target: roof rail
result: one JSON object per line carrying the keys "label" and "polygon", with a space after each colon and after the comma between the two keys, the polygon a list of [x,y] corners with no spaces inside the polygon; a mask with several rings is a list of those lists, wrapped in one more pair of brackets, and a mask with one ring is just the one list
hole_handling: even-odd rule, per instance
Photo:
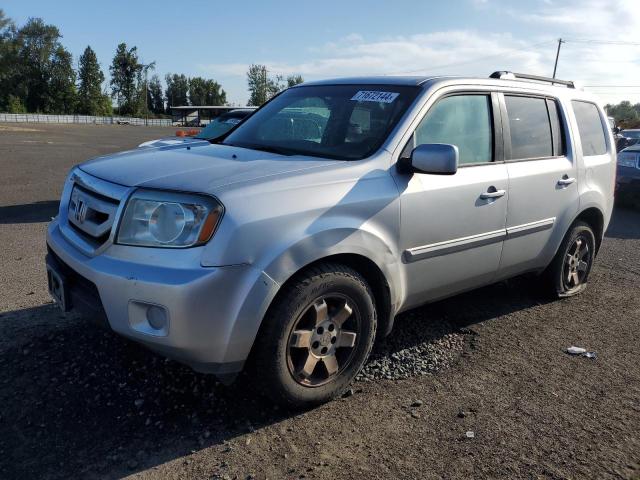
{"label": "roof rail", "polygon": [[561,80],[559,79],[541,76],[526,74],[510,72],[511,71],[496,71],[491,74],[489,78],[500,79],[517,79],[528,80],[547,83],[563,85],[569,88],[576,88],[575,83],[572,81]]}

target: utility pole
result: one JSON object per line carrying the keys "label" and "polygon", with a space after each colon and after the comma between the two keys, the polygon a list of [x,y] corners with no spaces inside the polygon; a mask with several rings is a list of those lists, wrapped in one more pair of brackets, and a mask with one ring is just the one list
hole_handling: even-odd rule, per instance
{"label": "utility pole", "polygon": [[562,43],[564,43],[566,42],[561,39],[563,38],[559,38],[558,41],[558,45],[557,50],[554,67],[553,74],[552,78],[556,78],[556,74],[559,57],[559,55]]}

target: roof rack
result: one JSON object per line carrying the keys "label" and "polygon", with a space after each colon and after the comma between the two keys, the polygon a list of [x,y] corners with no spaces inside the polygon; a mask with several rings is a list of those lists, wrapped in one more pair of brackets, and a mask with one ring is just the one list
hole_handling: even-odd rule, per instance
{"label": "roof rack", "polygon": [[563,85],[569,88],[576,88],[574,81],[561,80],[559,79],[541,76],[526,74],[510,72],[511,71],[496,71],[491,74],[489,78],[500,79],[517,79],[528,80],[547,83]]}

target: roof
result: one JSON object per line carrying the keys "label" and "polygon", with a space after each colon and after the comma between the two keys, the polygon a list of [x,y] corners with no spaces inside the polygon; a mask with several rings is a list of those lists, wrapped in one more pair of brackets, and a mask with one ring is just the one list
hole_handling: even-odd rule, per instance
{"label": "roof", "polygon": [[[304,83],[300,86],[343,85],[388,85],[417,86],[428,88],[437,83],[445,81],[451,81],[455,83],[471,81],[483,85],[508,86],[531,88],[548,90],[553,89],[565,89],[570,85],[575,93],[573,82],[530,75],[520,74],[514,74],[510,72],[497,72],[489,77],[430,75],[432,76],[380,76],[339,78],[308,82]],[[580,95],[584,96],[584,91],[580,89]],[[496,74],[510,74],[500,77]]]}
{"label": "roof", "polygon": [[394,85],[417,86],[421,85],[427,81],[439,77],[427,76],[370,76],[368,77],[352,77],[338,78],[323,80],[306,82],[302,85],[307,86],[311,85],[315,86],[320,85],[354,85],[365,84],[380,85]]}
{"label": "roof", "polygon": [[249,107],[227,106],[197,106],[171,106],[170,109],[181,110],[204,110],[208,109],[212,110],[217,109],[227,110],[246,109],[254,109],[257,107]]}

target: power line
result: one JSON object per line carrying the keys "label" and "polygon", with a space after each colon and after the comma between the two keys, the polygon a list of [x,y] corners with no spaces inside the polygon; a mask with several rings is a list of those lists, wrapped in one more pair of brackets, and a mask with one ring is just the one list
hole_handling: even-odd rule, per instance
{"label": "power line", "polygon": [[599,44],[608,45],[623,45],[636,46],[640,46],[640,42],[633,42],[613,40],[584,39],[578,39],[563,39],[563,41],[571,43]]}
{"label": "power line", "polygon": [[640,85],[584,85],[585,88],[640,88]]}

